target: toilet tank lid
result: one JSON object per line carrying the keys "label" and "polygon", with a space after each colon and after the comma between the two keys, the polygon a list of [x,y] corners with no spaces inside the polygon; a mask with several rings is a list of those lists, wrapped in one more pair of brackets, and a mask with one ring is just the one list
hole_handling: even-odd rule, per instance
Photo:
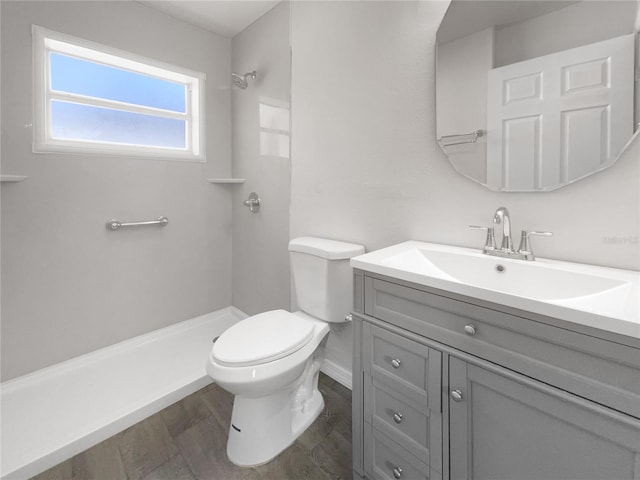
{"label": "toilet tank lid", "polygon": [[289,251],[294,252],[300,252],[324,258],[331,260],[346,259],[363,254],[365,250],[364,246],[345,242],[315,237],[300,237],[291,240],[289,243]]}

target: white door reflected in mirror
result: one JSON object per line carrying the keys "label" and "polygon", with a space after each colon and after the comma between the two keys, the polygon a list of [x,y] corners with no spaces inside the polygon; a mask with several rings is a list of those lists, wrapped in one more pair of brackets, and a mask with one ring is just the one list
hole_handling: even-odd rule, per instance
{"label": "white door reflected in mirror", "polygon": [[437,136],[440,146],[458,172],[495,191],[551,191],[611,166],[623,152],[634,132],[634,116],[640,113],[638,81],[634,79],[635,48],[638,34],[633,30],[639,2],[627,1],[494,1],[472,2],[453,0],[438,30],[437,47]]}

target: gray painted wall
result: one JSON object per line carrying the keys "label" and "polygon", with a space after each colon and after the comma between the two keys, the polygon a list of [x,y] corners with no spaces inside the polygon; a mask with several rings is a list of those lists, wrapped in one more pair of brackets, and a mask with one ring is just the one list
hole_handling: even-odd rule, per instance
{"label": "gray painted wall", "polygon": [[[233,188],[233,304],[248,314],[253,314],[272,309],[289,309],[289,261],[287,248],[289,237],[290,159],[261,153],[260,103],[274,103],[287,106],[290,102],[289,2],[282,2],[232,39],[232,61],[233,71],[241,73],[257,70],[257,79],[249,82],[248,88],[244,91],[234,87],[232,95],[233,115],[233,176],[247,179],[245,184],[223,188]],[[252,214],[242,203],[252,191],[257,191],[262,201],[260,213]]]}
{"label": "gray painted wall", "polygon": [[[292,102],[293,106],[291,236],[316,235],[364,244],[369,251],[410,239],[480,248],[485,236],[466,227],[470,224],[489,224],[496,208],[503,205],[511,210],[514,233],[523,228],[554,231],[554,237],[534,239],[535,252],[542,257],[632,269],[640,269],[639,231],[640,227],[640,141],[636,141],[614,167],[557,191],[533,194],[492,192],[455,173],[435,141],[434,45],[436,31],[448,3],[434,2],[294,2],[292,13]],[[349,369],[351,364],[351,341],[350,328],[330,336],[327,357]]]}
{"label": "gray painted wall", "polygon": [[507,25],[497,29],[495,35],[495,67],[502,66],[577,47],[633,33],[636,8],[636,2],[627,0],[622,1],[608,0],[606,1],[585,1],[573,4],[550,13]]}
{"label": "gray painted wall", "polygon": [[[227,306],[231,303],[231,194],[225,189],[206,183],[208,176],[229,176],[231,153],[230,89],[230,41],[134,2],[2,2],[2,174],[28,175],[26,182],[2,185],[2,376],[3,380],[112,344],[127,338]],[[189,163],[100,156],[32,154],[31,130],[23,126],[32,121],[31,62],[31,23],[206,73],[207,163]],[[162,214],[170,218],[168,227],[107,232],[103,224],[110,218],[129,220],[151,219]]]}

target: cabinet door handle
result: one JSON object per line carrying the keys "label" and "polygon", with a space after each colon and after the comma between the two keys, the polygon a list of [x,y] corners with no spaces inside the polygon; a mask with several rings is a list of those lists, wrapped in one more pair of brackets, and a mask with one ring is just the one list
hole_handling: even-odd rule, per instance
{"label": "cabinet door handle", "polygon": [[402,468],[398,467],[394,467],[393,472],[394,478],[399,480],[400,479],[401,479],[403,471]]}
{"label": "cabinet door handle", "polygon": [[395,423],[399,424],[402,422],[403,418],[403,414],[402,414],[398,412],[394,412],[393,417]]}
{"label": "cabinet door handle", "polygon": [[472,325],[466,325],[464,328],[465,333],[469,335],[470,336],[474,336],[476,333],[476,328]]}
{"label": "cabinet door handle", "polygon": [[393,368],[397,369],[400,368],[401,364],[401,360],[399,358],[395,358],[391,360],[391,365],[392,363]]}
{"label": "cabinet door handle", "polygon": [[453,400],[457,402],[461,402],[463,398],[462,392],[460,390],[456,389],[456,390],[451,391],[451,396]]}

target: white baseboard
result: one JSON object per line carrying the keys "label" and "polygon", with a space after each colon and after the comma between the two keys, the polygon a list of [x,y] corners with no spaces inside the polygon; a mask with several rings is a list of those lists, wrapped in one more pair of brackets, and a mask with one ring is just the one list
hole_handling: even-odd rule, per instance
{"label": "white baseboard", "polygon": [[325,360],[321,368],[322,372],[347,388],[351,390],[352,388],[352,372],[334,362],[330,360]]}
{"label": "white baseboard", "polygon": [[248,314],[236,307],[232,305],[232,306],[228,307],[229,311],[229,313],[239,320],[242,320],[248,318],[249,316]]}

